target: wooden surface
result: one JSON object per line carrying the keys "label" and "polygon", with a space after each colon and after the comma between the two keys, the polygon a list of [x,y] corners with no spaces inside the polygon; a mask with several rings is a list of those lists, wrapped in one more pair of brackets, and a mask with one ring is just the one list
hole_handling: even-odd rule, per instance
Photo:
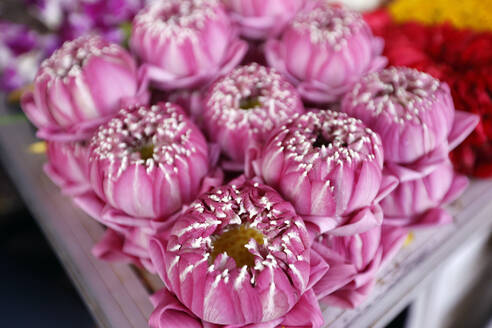
{"label": "wooden surface", "polygon": [[[148,297],[160,284],[156,277],[145,274],[128,265],[103,262],[93,257],[91,253],[92,245],[100,239],[104,228],[73,206],[69,199],[61,195],[58,190],[43,173],[42,168],[45,158],[43,154],[33,154],[28,151],[29,145],[36,141],[33,135],[33,130],[25,120],[19,120],[6,125],[0,125],[0,158],[32,213],[100,326],[120,328],[135,327],[147,327],[147,320],[152,310]],[[456,215],[455,224],[444,227],[415,232],[413,241],[399,252],[395,260],[381,272],[376,286],[370,297],[362,306],[355,310],[346,311],[334,308],[324,309],[326,327],[383,327],[416,297],[419,292],[426,286],[432,274],[466,242],[481,235],[489,233],[492,229],[492,180],[484,181],[473,181],[470,187],[460,200],[454,203],[449,209]],[[0,106],[0,116],[8,114],[8,108]]]}

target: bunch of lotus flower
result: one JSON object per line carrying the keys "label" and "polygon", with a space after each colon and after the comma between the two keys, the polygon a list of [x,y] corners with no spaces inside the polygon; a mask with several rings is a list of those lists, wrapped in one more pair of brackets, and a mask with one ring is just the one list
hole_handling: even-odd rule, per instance
{"label": "bunch of lotus flower", "polygon": [[48,145],[46,173],[68,198],[107,228],[104,236],[92,252],[103,260],[130,262],[159,275],[166,287],[151,297],[156,308],[149,320],[150,327],[257,327],[323,327],[322,306],[355,307],[368,297],[379,271],[396,255],[410,228],[435,226],[453,221],[443,206],[457,198],[467,186],[467,178],[454,173],[447,154],[474,129],[478,117],[455,110],[447,85],[426,74],[407,68],[386,67],[382,44],[357,12],[321,1],[239,0],[165,0],[151,3],[135,16],[128,50],[91,34],[66,43],[41,64],[32,91],[25,92],[21,106]]}

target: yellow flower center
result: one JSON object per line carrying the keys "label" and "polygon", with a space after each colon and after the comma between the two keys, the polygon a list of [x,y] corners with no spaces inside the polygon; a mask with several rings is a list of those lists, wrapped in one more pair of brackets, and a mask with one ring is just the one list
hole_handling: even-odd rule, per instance
{"label": "yellow flower center", "polygon": [[255,229],[241,225],[241,226],[229,230],[221,234],[213,241],[211,257],[213,263],[218,255],[224,253],[224,252],[235,260],[237,268],[240,268],[244,266],[253,267],[254,265],[254,255],[244,246],[252,239],[254,239],[258,245],[262,245],[264,237],[263,234]]}
{"label": "yellow flower center", "polygon": [[253,96],[247,96],[249,97],[242,98],[240,101],[239,107],[244,110],[247,110],[252,109],[257,107],[261,107],[262,104],[261,103],[259,99],[259,97]]}
{"label": "yellow flower center", "polygon": [[148,159],[153,157],[154,151],[154,146],[151,144],[146,144],[138,149],[138,151],[140,154],[141,159],[145,161]]}

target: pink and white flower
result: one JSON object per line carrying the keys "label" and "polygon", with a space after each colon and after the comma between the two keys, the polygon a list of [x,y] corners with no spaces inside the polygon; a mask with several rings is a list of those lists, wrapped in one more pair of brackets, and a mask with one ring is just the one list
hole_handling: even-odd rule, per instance
{"label": "pink and white flower", "polygon": [[[123,109],[111,120],[99,128],[90,143],[90,181],[95,192],[109,207],[108,211],[112,213],[115,220],[120,217],[119,223],[139,226],[151,219],[164,219],[180,209],[185,204],[192,201],[198,194],[204,178],[209,173],[209,153],[205,138],[196,126],[185,116],[180,107],[169,103],[160,103],[152,106],[136,106]],[[125,214],[129,217],[124,221]]]}
{"label": "pink and white flower", "polygon": [[[375,225],[381,224],[381,218],[370,214],[370,207],[395,187],[396,181],[383,178],[383,149],[379,136],[364,126],[362,122],[345,114],[327,110],[308,113],[296,116],[275,130],[269,137],[260,153],[252,157],[252,170],[268,184],[277,189],[285,198],[293,203],[298,213],[303,215],[304,219],[314,223],[320,227],[322,232],[339,227],[342,234],[351,234],[365,230]],[[359,218],[358,224],[342,229],[345,224],[352,220],[347,217],[354,215]]]}
{"label": "pink and white flower", "polygon": [[468,179],[465,177],[454,172],[453,167],[448,158],[444,163],[437,165],[431,173],[417,179],[400,182],[396,189],[394,190],[380,202],[384,212],[384,225],[403,227],[423,227],[441,224],[451,223],[452,219],[451,215],[441,207],[455,200],[461,195],[468,185]]}
{"label": "pink and white flower", "polygon": [[[327,269],[317,258],[310,258],[310,240],[305,225],[292,206],[271,188],[260,183],[239,178],[228,185],[216,188],[198,198],[177,220],[168,238],[164,240],[158,238],[151,240],[150,251],[152,260],[165,285],[190,312],[199,319],[212,324],[241,326],[251,324],[267,323],[271,321],[278,323],[301,302],[310,303],[303,296]],[[312,304],[305,304],[306,308],[313,309]],[[298,319],[307,321],[311,317]],[[316,310],[318,318],[320,312]]]}
{"label": "pink and white flower", "polygon": [[253,63],[246,66],[239,67],[217,81],[209,89],[203,102],[203,122],[204,128],[211,141],[218,143],[224,153],[234,162],[243,166],[248,148],[264,141],[272,129],[296,113],[302,113],[304,109],[301,100],[294,87],[282,77],[279,73],[272,69]]}
{"label": "pink and white flower", "polygon": [[364,301],[371,291],[376,279],[377,274],[383,266],[391,260],[403,244],[407,234],[405,229],[382,226],[378,226],[363,233],[347,236],[336,236],[329,234],[325,234],[318,236],[313,244],[312,252],[318,254],[330,266],[330,270],[314,285],[313,289],[322,304],[346,308],[354,308]]}
{"label": "pink and white flower", "polygon": [[247,50],[247,43],[239,39],[221,3],[217,0],[204,1],[200,0],[169,0],[154,2],[142,10],[134,19],[130,44],[132,49],[144,63],[140,72],[143,79],[149,79],[155,87],[166,90],[195,87],[208,83],[219,75],[224,74],[232,69],[240,62]]}
{"label": "pink and white flower", "polygon": [[122,103],[146,103],[148,96],[146,90],[140,87],[137,78],[137,67],[135,62],[128,52],[118,45],[108,43],[96,35],[82,37],[66,43],[49,58],[43,61],[34,81],[34,90],[23,95],[22,106],[29,119],[39,128],[38,136],[45,139],[63,141],[78,141],[88,139],[96,127],[109,118],[119,109]]}
{"label": "pink and white flower", "polygon": [[452,98],[447,84],[443,83],[429,75],[410,68],[398,67],[391,67],[380,72],[372,73],[361,79],[343,99],[341,107],[342,111],[352,116],[360,119],[370,128],[381,136],[385,153],[385,160],[389,162],[404,163],[411,163],[434,150],[444,144],[447,150],[447,140],[455,119],[455,111]]}
{"label": "pink and white flower", "polygon": [[369,72],[380,70],[386,65],[386,58],[381,55],[384,43],[381,38],[374,37],[370,29],[359,13],[337,6],[331,5],[325,1],[320,1],[313,10],[304,10],[299,13],[285,30],[280,40],[269,40],[266,45],[266,57],[269,64],[287,76],[297,87],[303,98],[314,103],[330,103],[338,101],[361,77]]}
{"label": "pink and white flower", "polygon": [[360,119],[381,136],[385,155],[385,172],[397,178],[401,184],[380,203],[385,213],[385,223],[400,226],[425,226],[449,222],[453,219],[441,206],[457,198],[467,186],[466,178],[456,175],[449,161],[449,151],[458,145],[477,125],[479,118],[475,115],[455,110],[448,86],[427,74],[413,69],[401,67],[391,67],[380,72],[367,75],[344,97],[341,107],[342,111]]}
{"label": "pink and white flower", "polygon": [[89,180],[88,173],[88,163],[89,159],[88,152],[88,141],[83,141],[65,142],[47,141],[47,156],[48,162],[44,166],[44,171],[58,187],[60,187],[63,193],[73,196],[79,195],[92,190]]}
{"label": "pink and white flower", "polygon": [[305,4],[306,0],[224,0],[225,6],[230,12],[229,14],[232,20],[239,25],[241,33],[244,37],[252,39],[266,39],[270,37],[274,37],[281,33],[285,26]]}

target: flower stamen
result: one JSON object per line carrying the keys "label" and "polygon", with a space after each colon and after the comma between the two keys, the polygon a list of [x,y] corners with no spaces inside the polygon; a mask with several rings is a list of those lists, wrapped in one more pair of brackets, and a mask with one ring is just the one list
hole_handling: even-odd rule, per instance
{"label": "flower stamen", "polygon": [[213,263],[218,255],[224,253],[231,257],[235,260],[237,268],[240,268],[244,266],[251,268],[254,266],[254,255],[246,247],[250,240],[254,239],[258,245],[263,245],[264,235],[256,229],[248,227],[244,225],[239,226],[226,231],[217,236],[212,245],[211,261]]}
{"label": "flower stamen", "polygon": [[145,161],[148,159],[149,159],[153,158],[154,152],[154,145],[152,144],[145,144],[138,149],[137,152],[140,153],[140,158]]}
{"label": "flower stamen", "polygon": [[240,103],[239,105],[240,109],[245,110],[253,109],[254,108],[261,107],[262,105],[261,101],[260,101],[258,96],[249,96],[240,99]]}

